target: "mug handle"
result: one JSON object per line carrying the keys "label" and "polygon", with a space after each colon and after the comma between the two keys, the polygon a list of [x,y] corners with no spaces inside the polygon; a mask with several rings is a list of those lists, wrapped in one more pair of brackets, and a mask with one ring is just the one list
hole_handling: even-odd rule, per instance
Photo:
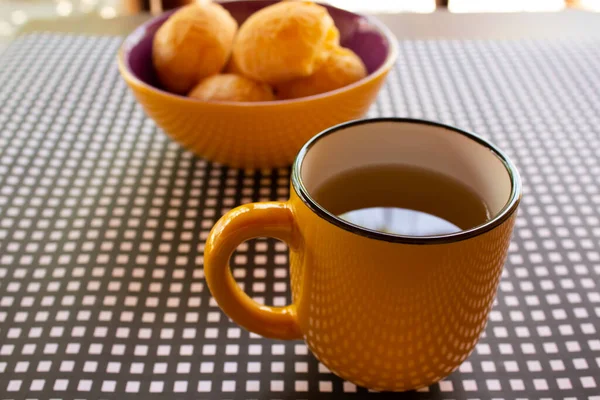
{"label": "mug handle", "polygon": [[204,269],[206,281],[213,296],[223,311],[235,322],[246,329],[265,337],[277,339],[301,339],[302,335],[297,322],[296,309],[294,304],[283,307],[274,307],[259,304],[250,298],[237,284],[229,269],[229,259],[238,245],[252,238],[268,236],[284,241],[291,247],[293,246],[294,216],[287,203],[279,202],[265,202],[243,205],[230,211],[222,217],[212,229],[206,242],[204,254]]}

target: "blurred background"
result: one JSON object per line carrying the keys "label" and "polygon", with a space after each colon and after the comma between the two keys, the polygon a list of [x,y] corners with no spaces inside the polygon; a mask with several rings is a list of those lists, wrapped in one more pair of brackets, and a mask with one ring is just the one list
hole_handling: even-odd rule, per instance
{"label": "blurred background", "polygon": [[[123,15],[136,14],[142,12],[160,13],[161,11],[187,3],[194,0],[0,0],[0,43],[5,42],[17,32],[21,26],[32,20],[64,18],[95,14],[104,19],[111,19]],[[600,12],[600,0],[329,0],[328,2],[338,7],[360,12],[373,13],[430,13],[438,11],[457,13],[520,12],[559,12],[568,8],[576,8]]]}

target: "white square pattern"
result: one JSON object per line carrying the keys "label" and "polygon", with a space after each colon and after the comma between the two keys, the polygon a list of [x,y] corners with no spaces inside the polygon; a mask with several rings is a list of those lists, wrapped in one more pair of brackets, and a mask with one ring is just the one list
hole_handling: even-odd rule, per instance
{"label": "white square pattern", "polygon": [[[247,333],[222,315],[206,287],[202,268],[205,237],[219,216],[242,201],[287,199],[289,170],[256,171],[227,169],[195,157],[168,139],[140,109],[117,72],[115,57],[121,38],[37,34],[18,38],[0,57],[0,398],[187,398],[210,399],[249,398],[317,398],[347,394],[360,399],[379,395],[339,379],[316,361],[301,342],[275,342]],[[367,116],[398,116],[436,120],[477,132],[503,148],[520,168],[524,183],[524,195],[510,252],[488,327],[475,351],[456,372],[433,386],[417,391],[415,399],[498,398],[600,399],[600,157],[600,44],[596,39],[556,41],[401,41],[399,61]],[[249,295],[271,305],[289,302],[286,246],[272,240],[257,240],[241,245],[232,259],[233,274]]]}

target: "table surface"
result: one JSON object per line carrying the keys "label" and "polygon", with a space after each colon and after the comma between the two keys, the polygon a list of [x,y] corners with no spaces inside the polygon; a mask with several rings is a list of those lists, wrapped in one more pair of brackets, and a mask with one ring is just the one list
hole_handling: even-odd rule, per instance
{"label": "table surface", "polygon": [[[243,331],[222,315],[206,289],[202,267],[203,244],[209,229],[223,212],[240,203],[287,198],[289,170],[239,171],[207,163],[178,148],[145,116],[118,75],[113,56],[122,38],[103,36],[127,34],[148,15],[112,19],[84,18],[29,22],[0,59],[0,399],[43,398],[198,398],[203,399],[262,398],[383,397],[339,380],[313,358],[302,343],[266,340]],[[449,14],[380,16],[400,38],[401,57],[368,116],[406,116],[440,121],[477,132],[505,150],[522,171],[524,196],[510,252],[487,329],[476,349],[460,369],[436,385],[402,396],[422,399],[495,398],[600,399],[600,159],[600,78],[600,14],[571,11],[554,14],[453,15]],[[237,280],[254,299],[278,305],[289,302],[286,247],[273,241],[257,240],[240,247],[231,262]]]}

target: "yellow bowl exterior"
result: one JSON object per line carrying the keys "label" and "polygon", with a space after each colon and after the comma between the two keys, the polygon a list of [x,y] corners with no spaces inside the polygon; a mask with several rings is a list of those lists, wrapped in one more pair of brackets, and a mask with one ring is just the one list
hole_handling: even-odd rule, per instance
{"label": "yellow bowl exterior", "polygon": [[174,140],[200,157],[234,167],[249,168],[270,168],[290,165],[302,145],[311,137],[328,127],[363,116],[374,101],[381,86],[394,61],[388,59],[383,67],[359,82],[335,91],[301,99],[260,103],[229,103],[205,102],[174,95],[150,86],[133,76],[125,64],[122,49],[118,57],[118,65],[122,76],[149,117]]}

